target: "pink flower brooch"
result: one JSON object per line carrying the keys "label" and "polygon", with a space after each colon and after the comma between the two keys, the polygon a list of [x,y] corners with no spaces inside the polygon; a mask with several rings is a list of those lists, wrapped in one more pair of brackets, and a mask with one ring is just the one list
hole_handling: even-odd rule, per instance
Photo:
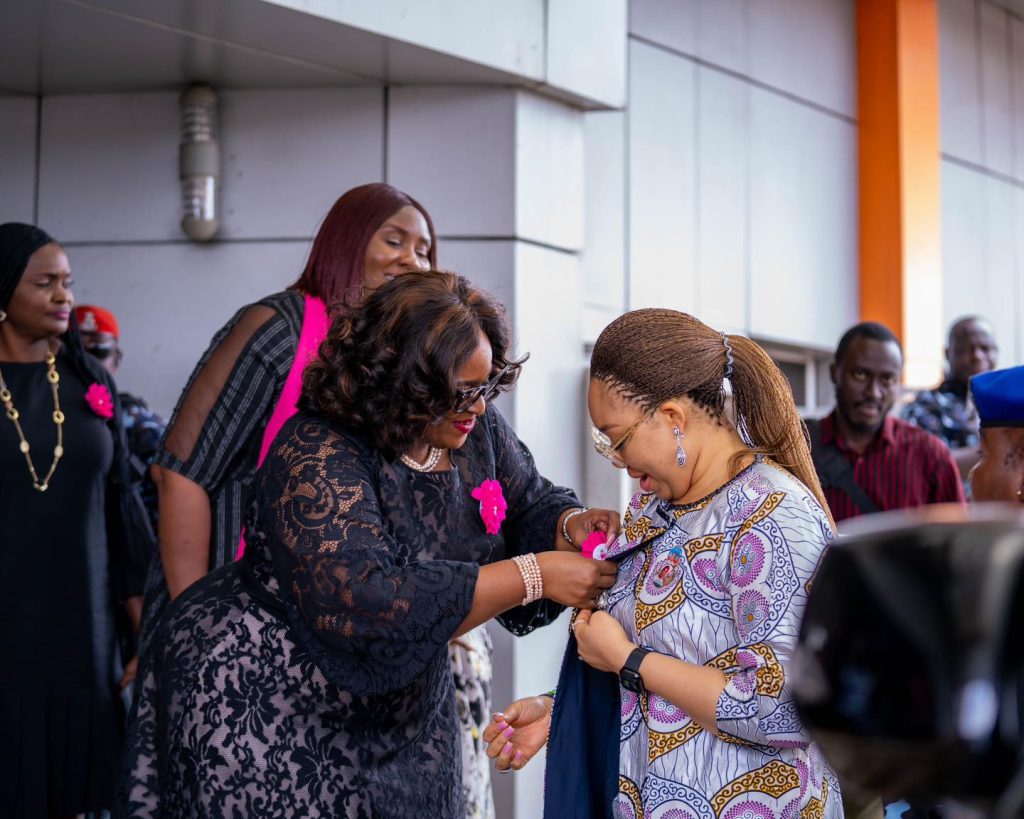
{"label": "pink flower brooch", "polygon": [[105,419],[109,419],[113,417],[113,399],[107,387],[98,383],[93,383],[87,390],[85,394],[85,399],[92,411],[97,415]]}
{"label": "pink flower brooch", "polygon": [[471,491],[471,496],[480,502],[480,515],[487,533],[493,535],[499,533],[502,521],[506,518],[507,503],[504,498],[501,485],[497,480],[486,479],[476,488]]}
{"label": "pink flower brooch", "polygon": [[585,557],[591,557],[595,559],[603,560],[607,557],[609,550],[607,544],[608,536],[604,531],[595,530],[585,539],[581,545],[581,554]]}

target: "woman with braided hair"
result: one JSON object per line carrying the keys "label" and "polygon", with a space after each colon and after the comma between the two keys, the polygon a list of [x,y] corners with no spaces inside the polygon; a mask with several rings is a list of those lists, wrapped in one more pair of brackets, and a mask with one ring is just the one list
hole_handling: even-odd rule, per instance
{"label": "woman with braided hair", "polygon": [[835,531],[810,456],[806,433],[784,376],[757,343],[717,332],[689,315],[661,308],[626,313],[602,331],[593,352],[588,399],[595,449],[640,482],[624,519],[624,530],[606,557],[618,563],[617,580],[595,610],[576,615],[555,696],[517,700],[484,733],[499,769],[520,768],[538,751],[549,732],[545,817],[842,817],[843,810],[836,778],[802,728],[789,689],[790,663],[811,579]]}

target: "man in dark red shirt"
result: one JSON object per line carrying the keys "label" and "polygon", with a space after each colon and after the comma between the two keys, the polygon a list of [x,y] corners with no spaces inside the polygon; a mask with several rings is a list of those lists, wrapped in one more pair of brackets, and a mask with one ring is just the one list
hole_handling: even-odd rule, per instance
{"label": "man in dark red shirt", "polygon": [[957,466],[942,439],[889,415],[900,388],[902,349],[896,336],[882,324],[867,322],[853,326],[840,340],[830,372],[835,389],[836,410],[818,422],[809,423],[814,461],[835,521],[839,521],[869,513],[946,502],[966,502]]}

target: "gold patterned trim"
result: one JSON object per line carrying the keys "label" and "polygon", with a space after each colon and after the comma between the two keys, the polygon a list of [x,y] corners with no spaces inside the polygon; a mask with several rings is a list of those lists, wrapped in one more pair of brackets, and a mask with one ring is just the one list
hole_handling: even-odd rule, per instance
{"label": "gold patterned trim", "polygon": [[634,815],[639,818],[643,816],[643,806],[640,791],[637,785],[627,777],[619,775],[619,791],[631,801],[634,809]]}
{"label": "gold patterned trim", "polygon": [[720,816],[730,801],[741,794],[753,791],[763,793],[774,799],[778,799],[791,790],[798,789],[800,785],[798,772],[795,768],[778,760],[774,760],[761,768],[751,771],[726,785],[712,798],[711,803],[716,815]]}
{"label": "gold patterned trim", "polygon": [[651,519],[645,516],[641,516],[635,521],[631,522],[624,527],[625,535],[628,542],[640,541],[648,532],[651,528]]}
{"label": "gold patterned trim", "polygon": [[825,807],[827,803],[829,789],[828,780],[823,778],[822,782],[821,799],[811,798],[806,807],[801,813],[802,819],[824,819],[825,813]]}
{"label": "gold patterned trim", "polygon": [[697,554],[707,551],[719,551],[724,538],[724,534],[712,534],[704,537],[692,540],[686,544],[686,557],[688,562],[692,561]]}
{"label": "gold patterned trim", "polygon": [[648,743],[648,750],[649,764],[653,763],[659,757],[674,750],[700,734],[703,730],[697,723],[692,722],[687,725],[670,733],[665,733],[649,730]]}
{"label": "gold patterned trim", "polygon": [[757,524],[769,516],[780,504],[785,497],[785,493],[781,492],[776,492],[768,495],[762,504],[738,529],[733,539],[734,543]]}
{"label": "gold patterned trim", "polygon": [[[781,694],[785,678],[784,671],[771,647],[763,643],[757,643],[744,647],[762,658],[765,663],[756,671],[756,691],[758,695],[778,698]],[[708,661],[705,665],[718,669],[726,673],[737,665],[736,654],[740,647],[733,647]]]}
{"label": "gold patterned trim", "polygon": [[673,590],[667,598],[656,604],[646,604],[638,598],[636,602],[635,619],[636,630],[638,634],[648,627],[666,616],[679,607],[687,599],[681,583],[677,583]]}

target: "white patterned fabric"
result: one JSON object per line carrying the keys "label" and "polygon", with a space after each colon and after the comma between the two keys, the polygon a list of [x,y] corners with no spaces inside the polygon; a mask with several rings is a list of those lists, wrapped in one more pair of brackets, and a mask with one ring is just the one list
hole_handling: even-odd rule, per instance
{"label": "white patterned fabric", "polygon": [[466,804],[466,819],[494,819],[495,814],[490,775],[491,760],[486,755],[487,744],[483,739],[483,730],[491,720],[492,706],[491,688],[493,672],[491,639],[484,625],[470,631],[449,644],[449,655],[455,687],[455,699],[462,744],[462,786]]}
{"label": "white patterned fabric", "polygon": [[643,493],[634,497],[627,512],[625,532],[613,549],[618,554],[633,552],[621,561],[618,578],[610,597],[610,612],[637,644],[686,661],[721,669],[729,680],[717,704],[718,738],[699,727],[682,709],[654,694],[639,696],[621,688],[620,780],[614,815],[623,819],[713,819],[787,819],[843,816],[837,778],[802,729],[788,687],[787,671],[815,568],[833,534],[828,519],[811,493],[792,474],[760,458],[714,495],[691,505],[673,506]]}

